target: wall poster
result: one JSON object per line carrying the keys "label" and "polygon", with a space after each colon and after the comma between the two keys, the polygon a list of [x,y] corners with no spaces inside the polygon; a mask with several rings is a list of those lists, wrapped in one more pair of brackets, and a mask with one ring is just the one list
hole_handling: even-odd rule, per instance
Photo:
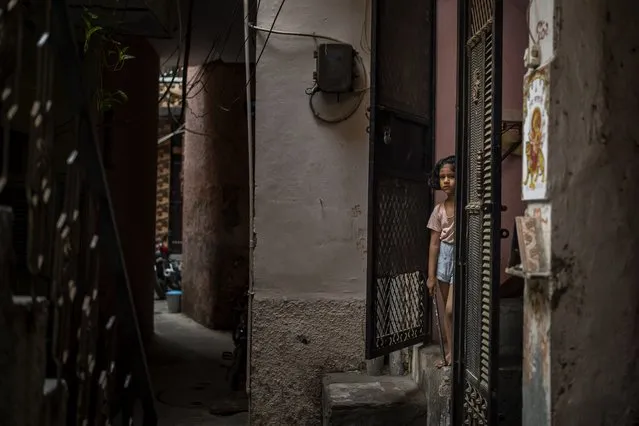
{"label": "wall poster", "polygon": [[523,136],[524,152],[522,164],[522,199],[526,201],[547,199],[547,170],[549,105],[549,74],[547,66],[533,71],[526,76],[524,84],[524,97],[523,114],[524,118],[523,129]]}

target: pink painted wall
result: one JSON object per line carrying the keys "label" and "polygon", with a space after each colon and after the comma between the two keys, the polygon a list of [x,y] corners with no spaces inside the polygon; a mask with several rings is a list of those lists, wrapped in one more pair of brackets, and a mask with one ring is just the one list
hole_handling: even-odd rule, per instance
{"label": "pink painted wall", "polygon": [[[457,41],[457,0],[437,0],[437,6],[436,107],[436,159],[454,154],[455,148]],[[523,59],[524,51],[527,45],[526,0],[512,0],[504,2],[504,28],[503,53],[503,119],[521,118],[522,94],[522,83],[524,74]],[[523,214],[524,206],[521,200],[521,157],[513,155],[502,163],[502,203],[509,208],[502,215],[502,227],[512,231],[515,216]],[[511,238],[502,240],[501,256],[502,270],[501,281],[508,277],[503,271],[507,264],[510,252]],[[442,193],[437,193],[437,200],[442,200]]]}
{"label": "pink painted wall", "polygon": [[[525,72],[523,64],[523,56],[528,43],[528,35],[526,15],[527,0],[509,0],[504,2],[503,72],[502,77],[503,90],[502,99],[504,120],[521,119],[522,115],[523,93],[523,79]],[[502,163],[502,204],[508,207],[507,211],[502,214],[502,227],[510,230],[512,237],[515,216],[523,215],[525,206],[521,199],[521,174],[522,161],[520,156],[512,155]],[[502,273],[501,277],[502,283],[507,277],[504,271],[510,256],[511,238],[502,240],[501,253]]]}
{"label": "pink painted wall", "polygon": [[[436,112],[435,116],[436,122],[436,158],[438,159],[455,153],[455,142],[457,67],[457,0],[438,0],[436,6]],[[442,193],[437,193],[438,197],[443,197]]]}

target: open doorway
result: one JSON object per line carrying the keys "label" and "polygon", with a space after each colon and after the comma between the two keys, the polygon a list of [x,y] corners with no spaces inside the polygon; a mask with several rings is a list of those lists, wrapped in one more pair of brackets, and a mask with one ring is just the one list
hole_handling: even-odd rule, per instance
{"label": "open doorway", "polygon": [[[421,180],[437,160],[456,153],[456,112],[459,103],[475,102],[472,98],[480,94],[469,82],[459,89],[456,74],[449,71],[458,67],[458,51],[466,61],[469,40],[457,41],[458,2],[436,1],[431,12],[436,16],[434,48],[435,54],[434,105],[426,116],[433,119],[425,122],[436,147],[425,155],[409,143],[419,130],[398,136],[401,120],[387,120],[398,108],[384,107],[383,102],[396,99],[382,91],[388,88],[382,84],[374,88],[382,92],[371,104],[373,144],[371,201],[404,202],[394,213],[412,209],[405,218],[388,227],[383,226],[396,216],[385,214],[384,205],[371,204],[373,219],[369,224],[369,306],[367,343],[368,357],[372,358],[418,343],[441,340],[434,321],[429,318],[431,305],[420,280],[406,272],[416,271],[425,272],[428,249],[426,223],[434,205],[423,195],[431,193],[426,179]],[[491,126],[498,145],[490,161],[497,172],[492,183],[499,194],[493,199],[500,201],[494,213],[498,218],[490,226],[495,238],[490,249],[488,277],[495,290],[495,299],[503,318],[500,339],[495,336],[495,342],[501,342],[502,364],[514,371],[510,376],[521,379],[522,281],[504,274],[509,260],[515,216],[523,214],[524,207],[521,198],[521,126],[522,108],[521,89],[524,72],[522,59],[527,42],[526,15],[527,2],[521,1],[497,2],[504,10],[504,23],[499,29],[501,41],[503,34],[503,55],[500,47],[497,67],[500,73],[499,99],[488,100],[499,112]],[[403,176],[416,185],[423,185],[422,189],[410,194],[403,182],[386,188],[378,184],[397,168],[393,162],[405,158],[427,160],[414,167],[403,165]],[[415,290],[402,305],[404,311],[419,313],[418,321],[411,322],[393,313],[392,306],[397,296],[391,294],[394,287]],[[439,348],[425,348],[413,363],[415,377],[429,372],[421,371],[439,358]],[[382,75],[398,63],[426,74],[430,64],[418,65],[419,55],[409,60],[388,61],[372,71]],[[385,50],[399,35],[384,34],[379,28],[372,28],[376,36],[377,60],[384,59]],[[472,152],[473,175],[463,175],[458,191],[468,191],[468,185],[463,178],[476,179],[477,152]],[[416,229],[399,243],[393,241],[393,235],[414,224]],[[384,317],[403,319],[401,333],[393,334],[393,324],[383,322]],[[488,11],[493,9],[489,2],[473,2],[473,7],[486,6]],[[473,255],[482,255],[483,245],[473,247]],[[485,124],[483,120],[475,129],[482,137]],[[410,98],[401,93],[392,93],[404,102]],[[466,229],[456,234],[468,241]],[[482,273],[468,278],[480,283]],[[517,413],[517,403],[504,403]],[[461,169],[469,165],[469,160],[460,159]],[[398,192],[383,199],[384,190]],[[423,205],[413,201],[419,197],[424,200]],[[377,104],[383,105],[382,112],[376,111]],[[435,194],[435,202],[442,201],[439,194]],[[413,9],[410,16],[420,19]],[[378,17],[377,26],[386,22]],[[469,152],[458,151],[458,158]],[[494,22],[487,16],[486,26]],[[456,216],[460,218],[465,210],[461,210]],[[415,171],[415,176],[407,176],[410,171]],[[428,360],[420,367],[421,358]],[[425,35],[418,40],[429,40]],[[481,324],[481,318],[476,318],[476,323]],[[430,47],[425,42],[421,47]],[[421,93],[433,92],[425,89]],[[423,24],[422,31],[428,32]]]}

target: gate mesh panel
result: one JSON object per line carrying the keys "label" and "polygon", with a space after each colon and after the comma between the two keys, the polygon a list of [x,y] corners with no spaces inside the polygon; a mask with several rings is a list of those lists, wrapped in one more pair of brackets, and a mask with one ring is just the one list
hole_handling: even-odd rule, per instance
{"label": "gate mesh panel", "polygon": [[428,259],[421,255],[428,250],[429,234],[426,228],[429,212],[428,186],[426,182],[412,181],[396,178],[380,177],[377,188],[376,257],[375,274],[377,285],[375,310],[375,348],[380,349],[410,341],[425,334],[424,311],[424,283],[422,274],[426,271]]}
{"label": "gate mesh panel", "polygon": [[[466,246],[467,254],[467,279],[465,284],[466,298],[466,324],[465,337],[466,367],[468,372],[475,380],[479,380],[480,374],[481,328],[481,313],[482,309],[481,286],[482,256],[482,229],[481,216],[474,214],[465,213],[468,217]],[[469,95],[469,153],[468,164],[469,169],[468,204],[480,202],[480,173],[477,156],[483,154],[484,133],[484,44],[480,42],[473,47],[470,52]]]}
{"label": "gate mesh panel", "polygon": [[465,297],[464,318],[462,332],[463,364],[464,372],[461,382],[456,382],[456,386],[463,386],[463,424],[474,425],[487,425],[493,417],[490,405],[493,398],[491,394],[492,345],[491,341],[493,304],[493,262],[499,262],[498,247],[493,240],[494,230],[498,225],[492,213],[494,192],[500,190],[500,182],[493,181],[493,164],[499,162],[501,158],[493,158],[493,121],[495,117],[494,103],[500,104],[500,100],[495,97],[493,68],[494,64],[493,29],[494,0],[470,0],[468,21],[469,37],[466,44],[468,59],[465,71],[467,88],[466,147],[466,202],[464,213],[465,234],[462,249],[465,253],[466,267],[462,274]]}
{"label": "gate mesh panel", "polygon": [[[493,259],[492,246],[492,214],[488,211],[483,214],[482,227],[482,260],[481,283],[482,310],[481,325],[481,362],[480,385],[488,392],[490,373],[490,349],[491,345],[490,326],[492,303],[492,262],[500,259]],[[482,176],[482,185],[484,189],[483,202],[486,206],[492,204],[492,143],[493,131],[492,127],[493,109],[493,81],[492,77],[493,57],[492,33],[486,34],[484,53],[485,57],[484,64],[485,73],[484,122],[483,159],[480,165],[483,169]]]}
{"label": "gate mesh panel", "polygon": [[483,27],[491,18],[493,14],[493,0],[470,0],[470,35],[477,34]]}

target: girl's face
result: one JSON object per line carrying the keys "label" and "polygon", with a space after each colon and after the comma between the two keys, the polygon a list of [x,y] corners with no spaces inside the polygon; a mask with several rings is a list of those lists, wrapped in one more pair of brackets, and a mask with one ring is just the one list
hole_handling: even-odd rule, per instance
{"label": "girl's face", "polygon": [[455,193],[455,173],[453,168],[451,164],[446,164],[441,167],[439,174],[440,184],[442,191],[448,195]]}

